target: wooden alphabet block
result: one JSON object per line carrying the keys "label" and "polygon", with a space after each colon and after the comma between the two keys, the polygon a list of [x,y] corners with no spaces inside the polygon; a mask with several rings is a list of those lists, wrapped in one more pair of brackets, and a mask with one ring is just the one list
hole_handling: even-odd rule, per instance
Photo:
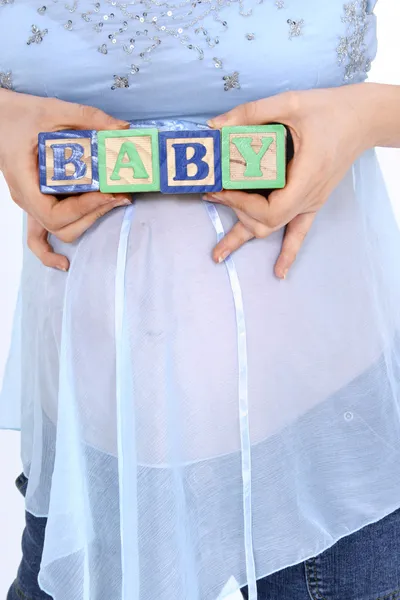
{"label": "wooden alphabet block", "polygon": [[163,131],[159,133],[160,165],[160,191],[165,194],[204,193],[222,190],[221,146],[220,132],[211,130],[198,130],[194,131]]}
{"label": "wooden alphabet block", "polygon": [[285,186],[286,174],[286,128],[282,125],[227,127],[222,128],[222,177],[224,189],[250,189],[281,188]]}
{"label": "wooden alphabet block", "polygon": [[160,187],[159,154],[158,147],[158,130],[149,128],[114,131],[98,131],[100,188],[101,192],[110,192],[114,193],[158,191]]}
{"label": "wooden alphabet block", "polygon": [[63,131],[61,132],[40,133],[38,138],[39,158],[39,175],[41,192],[45,194],[65,194],[80,193],[99,190],[98,160],[97,137],[95,131]]}

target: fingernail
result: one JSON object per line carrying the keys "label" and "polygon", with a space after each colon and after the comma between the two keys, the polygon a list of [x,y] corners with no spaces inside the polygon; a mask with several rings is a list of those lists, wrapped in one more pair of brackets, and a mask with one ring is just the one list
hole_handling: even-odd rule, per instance
{"label": "fingernail", "polygon": [[64,272],[67,272],[68,270],[65,266],[61,265],[57,265],[56,268]]}
{"label": "fingernail", "polygon": [[203,199],[207,201],[218,202],[222,202],[222,198],[218,197],[218,195],[214,194],[208,194],[204,196],[203,195]]}
{"label": "fingernail", "polygon": [[220,115],[219,116],[207,121],[207,125],[212,128],[219,128],[227,119],[226,115],[224,114]]}
{"label": "fingernail", "polygon": [[289,270],[288,268],[287,268],[283,270],[281,277],[282,280],[285,280]]}
{"label": "fingernail", "polygon": [[112,197],[112,201],[117,201],[118,203],[120,202],[124,204],[131,204],[133,201],[133,196],[130,194],[125,195],[121,194],[113,194]]}
{"label": "fingernail", "polygon": [[121,199],[117,204],[117,206],[124,206],[131,205],[132,203],[132,201],[128,198],[123,198],[125,199]]}
{"label": "fingernail", "polygon": [[230,252],[231,251],[225,250],[227,251],[222,252],[218,258],[218,262],[219,264],[221,263],[229,256]]}

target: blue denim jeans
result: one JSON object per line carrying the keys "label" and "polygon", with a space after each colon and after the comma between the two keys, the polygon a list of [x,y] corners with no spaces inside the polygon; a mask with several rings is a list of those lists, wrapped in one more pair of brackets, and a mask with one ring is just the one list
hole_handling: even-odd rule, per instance
{"label": "blue denim jeans", "polygon": [[[297,565],[285,569],[258,581],[259,600],[400,600],[400,508],[382,520],[344,538],[322,554]],[[7,600],[53,600],[40,589],[37,581],[42,553],[46,523],[46,518],[38,518],[26,513],[26,525],[22,539],[22,548],[23,556],[16,579],[8,593]],[[22,474],[15,482],[21,493],[26,494],[27,478]],[[242,595],[247,600],[247,592],[245,588]],[[181,597],[177,600],[187,600]]]}

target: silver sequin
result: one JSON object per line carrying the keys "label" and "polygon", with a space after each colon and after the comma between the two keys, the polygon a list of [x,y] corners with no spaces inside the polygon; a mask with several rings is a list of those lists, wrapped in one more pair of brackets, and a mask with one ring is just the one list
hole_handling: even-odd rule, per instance
{"label": "silver sequin", "polygon": [[224,84],[224,91],[228,91],[232,89],[240,89],[239,77],[239,73],[236,71],[230,75],[227,75],[223,76]]}
{"label": "silver sequin", "polygon": [[32,35],[28,38],[27,45],[36,44],[38,44],[42,42],[45,35],[47,35],[48,31],[47,29],[41,30],[36,25],[32,25],[31,28]]}
{"label": "silver sequin", "polygon": [[111,89],[114,90],[118,88],[129,88],[129,81],[127,77],[126,76],[122,76],[114,75],[114,83]]}
{"label": "silver sequin", "polygon": [[12,76],[11,70],[7,72],[0,72],[0,88],[11,90],[13,89]]}
{"label": "silver sequin", "polygon": [[296,21],[289,19],[288,18],[287,22],[289,25],[289,39],[292,40],[292,38],[301,36],[303,32],[302,33],[302,29],[304,25],[304,21],[303,19]]}
{"label": "silver sequin", "polygon": [[339,43],[336,49],[339,65],[345,65],[344,78],[346,82],[351,81],[369,71],[371,67],[371,61],[367,55],[367,47],[365,41],[368,25],[368,5],[367,0],[354,0],[344,6],[344,15],[341,20],[348,25],[346,35],[340,38]]}

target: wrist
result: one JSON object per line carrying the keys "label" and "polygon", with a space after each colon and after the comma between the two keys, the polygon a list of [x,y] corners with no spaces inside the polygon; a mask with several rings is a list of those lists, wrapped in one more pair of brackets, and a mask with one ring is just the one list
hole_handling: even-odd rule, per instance
{"label": "wrist", "polygon": [[361,97],[361,103],[363,118],[363,126],[365,138],[366,148],[379,146],[396,147],[400,146],[400,86],[370,83],[362,84]]}
{"label": "wrist", "polygon": [[15,98],[18,94],[15,92],[7,89],[1,88],[0,89],[0,111],[5,107],[11,103]]}

